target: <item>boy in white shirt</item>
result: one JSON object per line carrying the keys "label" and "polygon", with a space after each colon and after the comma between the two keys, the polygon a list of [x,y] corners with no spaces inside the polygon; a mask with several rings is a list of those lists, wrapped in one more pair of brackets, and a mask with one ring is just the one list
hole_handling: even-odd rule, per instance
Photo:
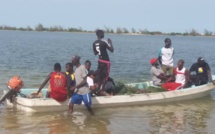
{"label": "boy in white shirt", "polygon": [[173,61],[174,49],[175,48],[171,47],[171,40],[168,38],[167,37],[164,41],[165,43],[165,47],[161,48],[158,55],[158,60],[160,64],[162,67],[162,69],[165,75],[167,75],[166,73],[168,72],[170,76],[171,74],[172,76],[174,67],[173,65]]}
{"label": "boy in white shirt", "polygon": [[95,90],[95,86],[94,82],[95,72],[92,70],[90,70],[87,75],[87,82],[90,89],[91,90]]}

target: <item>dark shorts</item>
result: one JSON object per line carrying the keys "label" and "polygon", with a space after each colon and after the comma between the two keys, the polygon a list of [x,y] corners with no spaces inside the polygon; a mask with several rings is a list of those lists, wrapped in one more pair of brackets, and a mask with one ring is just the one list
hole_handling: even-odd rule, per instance
{"label": "dark shorts", "polygon": [[76,93],[75,92],[72,96],[72,98],[70,100],[70,104],[76,104],[80,105],[82,102],[82,100],[87,108],[91,106],[92,102],[91,94],[90,93],[82,95],[80,95]]}
{"label": "dark shorts", "polygon": [[208,83],[208,78],[206,78],[196,75],[190,75],[190,80],[191,78],[192,84],[194,84],[196,86],[206,84]]}
{"label": "dark shorts", "polygon": [[101,81],[107,80],[109,76],[110,70],[110,61],[103,60],[99,59],[98,62],[98,70],[99,76]]}

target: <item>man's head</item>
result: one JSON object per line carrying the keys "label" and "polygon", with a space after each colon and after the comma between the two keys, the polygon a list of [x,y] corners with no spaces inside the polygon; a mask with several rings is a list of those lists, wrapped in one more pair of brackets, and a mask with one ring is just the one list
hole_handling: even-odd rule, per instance
{"label": "man's head", "polygon": [[70,72],[73,71],[73,66],[71,62],[67,63],[66,64],[66,72]]}
{"label": "man's head", "polygon": [[104,34],[103,30],[97,30],[96,33],[97,37],[100,39],[104,38]]}
{"label": "man's head", "polygon": [[165,43],[165,47],[168,48],[171,46],[171,40],[168,38],[167,37],[164,41]]}
{"label": "man's head", "polygon": [[182,69],[184,64],[184,62],[181,58],[178,62],[178,65],[177,65],[179,69]]}
{"label": "man's head", "polygon": [[72,57],[71,61],[73,65],[76,65],[80,63],[80,56],[76,55],[72,56]]}
{"label": "man's head", "polygon": [[159,65],[157,61],[157,58],[153,58],[150,60],[150,64],[153,66],[158,66]]}
{"label": "man's head", "polygon": [[88,60],[86,60],[85,63],[85,68],[89,71],[91,67],[91,62]]}
{"label": "man's head", "polygon": [[95,76],[95,72],[92,70],[91,69],[88,73],[88,76],[92,78],[93,80]]}
{"label": "man's head", "polygon": [[199,65],[200,66],[204,66],[205,65],[205,61],[204,58],[200,57],[199,57],[197,61],[197,62]]}
{"label": "man's head", "polygon": [[61,67],[60,63],[55,63],[54,66],[54,70],[57,71],[61,71]]}

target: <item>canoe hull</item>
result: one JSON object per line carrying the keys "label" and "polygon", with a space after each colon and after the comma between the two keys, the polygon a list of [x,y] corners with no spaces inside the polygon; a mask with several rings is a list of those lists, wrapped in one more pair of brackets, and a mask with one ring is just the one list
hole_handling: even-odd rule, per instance
{"label": "canoe hull", "polygon": [[[210,83],[208,84],[191,88],[184,89],[173,91],[162,92],[152,93],[136,94],[128,95],[106,96],[96,97],[92,97],[92,108],[111,107],[125,106],[138,105],[144,105],[155,104],[171,102],[189,100],[203,97],[209,95],[212,89],[214,89],[214,85]],[[23,111],[30,112],[41,112],[60,111],[65,111],[68,109],[69,99],[62,103],[60,103],[52,99],[37,98],[31,99],[26,98],[16,97],[13,103],[10,103],[7,99],[6,103],[8,107],[12,107]],[[75,109],[83,109],[85,108],[83,104],[77,106],[75,106]]]}

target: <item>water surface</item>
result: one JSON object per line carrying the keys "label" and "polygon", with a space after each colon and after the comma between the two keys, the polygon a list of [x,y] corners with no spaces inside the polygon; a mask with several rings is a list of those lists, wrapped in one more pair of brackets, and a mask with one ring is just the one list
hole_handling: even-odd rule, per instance
{"label": "water surface", "polygon": [[[163,134],[176,133],[199,134],[214,133],[215,129],[213,124],[215,120],[215,104],[214,102],[215,94],[214,90],[210,96],[194,100],[155,105],[145,105],[126,107],[95,109],[96,116],[92,117],[85,111],[78,111],[82,115],[68,116],[64,115],[64,112],[56,112],[28,114],[14,109],[8,109],[4,106],[0,106],[0,133],[14,134],[21,133],[33,134],[42,133],[60,133],[72,133],[77,134],[81,133],[88,134],[128,134],[132,133],[139,134],[145,133],[154,134],[158,133]],[[63,71],[66,63],[70,61],[72,55],[77,54],[81,56],[81,63],[88,59],[92,62],[92,69],[96,69],[97,63],[97,56],[93,55],[92,44],[96,38],[95,34],[65,33],[33,32],[9,31],[0,31],[0,54],[0,70],[1,74],[0,81],[0,90],[6,89],[6,82],[14,75],[20,75],[24,81],[25,88],[38,88],[45,78],[53,69],[53,65],[57,62],[61,63]],[[114,53],[109,53],[111,61],[111,76],[115,81],[132,82],[145,81],[150,79],[149,71],[151,66],[148,61],[152,58],[157,57],[159,49],[164,46],[164,39],[168,37],[172,39],[172,44],[175,50],[174,63],[176,65],[178,59],[184,59],[186,68],[189,68],[195,62],[199,56],[203,56],[209,64],[214,75],[215,73],[215,60],[213,56],[215,48],[215,37],[193,37],[173,36],[143,36],[119,35],[107,34],[105,38],[111,38],[115,49]]]}

